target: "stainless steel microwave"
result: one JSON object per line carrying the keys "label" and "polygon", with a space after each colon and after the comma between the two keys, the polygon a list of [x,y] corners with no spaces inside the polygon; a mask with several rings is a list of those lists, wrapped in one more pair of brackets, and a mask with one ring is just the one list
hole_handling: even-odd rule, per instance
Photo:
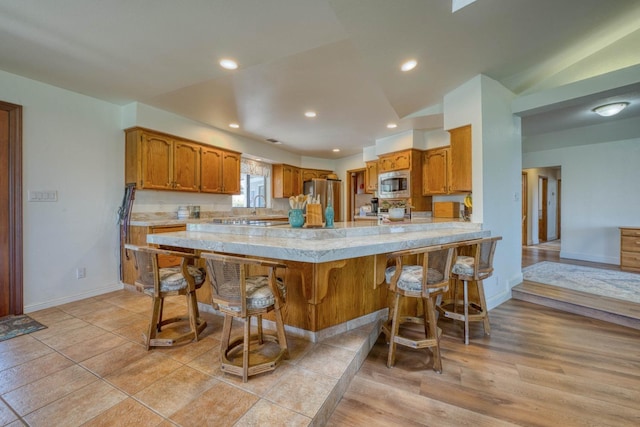
{"label": "stainless steel microwave", "polygon": [[392,198],[410,198],[410,170],[399,170],[401,171],[386,172],[380,173],[378,177],[378,197],[387,199]]}

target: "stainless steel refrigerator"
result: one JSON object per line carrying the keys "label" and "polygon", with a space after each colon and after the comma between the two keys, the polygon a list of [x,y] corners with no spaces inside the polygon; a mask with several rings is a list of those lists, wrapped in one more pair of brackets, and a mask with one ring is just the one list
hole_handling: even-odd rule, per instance
{"label": "stainless steel refrigerator", "polygon": [[334,221],[338,222],[342,221],[341,210],[341,192],[342,182],[339,180],[313,179],[304,182],[303,189],[305,195],[310,195],[313,197],[320,195],[320,202],[322,206],[323,222],[326,221],[325,215],[325,211],[327,204],[327,200],[330,186],[333,194],[333,200],[332,205],[334,209]]}

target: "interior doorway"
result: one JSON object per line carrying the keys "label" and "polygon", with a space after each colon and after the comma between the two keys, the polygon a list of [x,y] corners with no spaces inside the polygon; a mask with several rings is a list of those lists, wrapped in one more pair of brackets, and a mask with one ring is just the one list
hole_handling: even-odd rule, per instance
{"label": "interior doorway", "polygon": [[22,314],[23,310],[22,231],[22,110],[21,106],[0,101],[0,317],[12,314]]}
{"label": "interior doorway", "polygon": [[548,198],[547,194],[548,188],[548,178],[545,176],[538,176],[538,198],[539,202],[538,211],[538,238],[540,242],[546,242],[548,238],[548,230],[547,226],[548,218]]}
{"label": "interior doorway", "polygon": [[522,216],[521,220],[522,224],[522,245],[524,246],[528,245],[528,223],[527,219],[528,213],[528,173],[522,170],[522,187],[521,191],[522,213],[521,211]]}

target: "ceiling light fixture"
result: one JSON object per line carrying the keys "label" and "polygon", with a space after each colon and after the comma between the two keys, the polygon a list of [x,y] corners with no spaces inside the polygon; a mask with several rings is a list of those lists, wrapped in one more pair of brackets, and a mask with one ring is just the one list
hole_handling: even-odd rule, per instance
{"label": "ceiling light fixture", "polygon": [[413,70],[417,65],[417,61],[414,59],[412,59],[405,62],[401,65],[401,70],[405,72],[406,72]]}
{"label": "ceiling light fixture", "polygon": [[238,65],[234,60],[225,58],[226,59],[221,59],[219,63],[221,67],[222,67],[229,70],[234,70],[238,68]]}
{"label": "ceiling light fixture", "polygon": [[331,151],[338,153],[336,152],[340,152],[340,149],[336,148],[335,148]]}
{"label": "ceiling light fixture", "polygon": [[397,124],[393,123],[390,123],[385,126],[389,129],[393,129],[397,128]]}
{"label": "ceiling light fixture", "polygon": [[315,118],[317,115],[317,113],[313,111],[308,111],[304,113],[306,117],[311,118]]}
{"label": "ceiling light fixture", "polygon": [[599,106],[592,109],[592,111],[600,115],[600,116],[607,117],[615,115],[620,112],[629,105],[629,102],[619,102],[615,103],[612,103]]}
{"label": "ceiling light fixture", "polygon": [[239,127],[239,124],[235,123],[231,123],[230,122],[229,127],[236,129],[240,128]]}

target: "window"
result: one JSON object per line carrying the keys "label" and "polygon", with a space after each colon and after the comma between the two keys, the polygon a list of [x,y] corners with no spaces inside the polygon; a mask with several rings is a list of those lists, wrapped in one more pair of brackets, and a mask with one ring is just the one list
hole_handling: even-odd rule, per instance
{"label": "window", "polygon": [[241,163],[241,173],[240,180],[241,194],[232,196],[232,207],[267,207],[268,203],[267,198],[267,187],[271,173],[271,166],[263,163],[242,158]]}

